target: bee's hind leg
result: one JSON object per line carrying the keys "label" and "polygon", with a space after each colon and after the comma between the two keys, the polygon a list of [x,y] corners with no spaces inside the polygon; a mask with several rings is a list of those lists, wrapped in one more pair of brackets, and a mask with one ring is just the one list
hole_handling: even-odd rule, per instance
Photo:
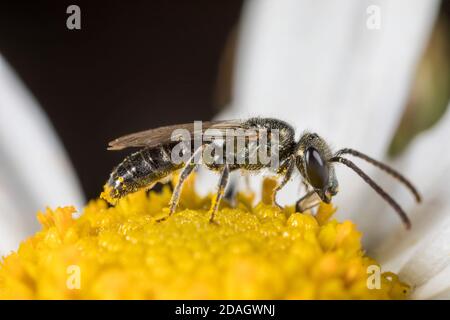
{"label": "bee's hind leg", "polygon": [[173,214],[175,211],[178,204],[180,195],[181,193],[182,187],[185,181],[198,165],[195,161],[195,157],[196,157],[198,153],[202,151],[202,148],[200,146],[194,153],[183,168],[180,174],[179,179],[173,191],[171,199],[169,203],[169,216]]}
{"label": "bee's hind leg", "polygon": [[211,207],[209,211],[210,215],[210,223],[214,222],[215,213],[216,213],[219,207],[220,202],[223,196],[228,182],[229,174],[229,165],[225,164],[222,170],[218,186],[218,188],[217,192],[212,201]]}
{"label": "bee's hind leg", "polygon": [[184,183],[188,177],[193,171],[197,165],[193,163],[187,163],[180,174],[180,176],[178,181],[173,191],[171,199],[169,203],[169,216],[173,214],[176,210],[179,200],[180,195],[181,193],[182,187]]}

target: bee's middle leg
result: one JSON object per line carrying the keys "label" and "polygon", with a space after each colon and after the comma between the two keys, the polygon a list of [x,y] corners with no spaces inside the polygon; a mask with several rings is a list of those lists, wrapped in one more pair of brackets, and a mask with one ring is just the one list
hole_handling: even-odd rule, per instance
{"label": "bee's middle leg", "polygon": [[220,202],[223,196],[228,182],[229,174],[229,165],[225,164],[222,170],[219,182],[218,187],[217,193],[212,201],[211,207],[209,211],[210,215],[210,222],[214,222],[215,213],[216,213],[219,207]]}

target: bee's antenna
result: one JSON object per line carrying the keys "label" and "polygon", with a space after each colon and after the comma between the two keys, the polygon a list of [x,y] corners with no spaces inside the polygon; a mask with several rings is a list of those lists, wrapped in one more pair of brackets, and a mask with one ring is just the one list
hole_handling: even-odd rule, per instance
{"label": "bee's antenna", "polygon": [[419,193],[409,180],[408,180],[402,175],[394,169],[389,166],[370,157],[356,150],[348,148],[344,148],[336,152],[334,156],[337,157],[344,154],[349,154],[362,159],[370,163],[375,166],[384,171],[401,182],[412,192],[415,197],[417,202],[421,202],[421,197]]}
{"label": "bee's antenna", "polygon": [[408,217],[404,211],[396,201],[389,195],[377,184],[366,174],[358,167],[354,163],[347,159],[343,158],[339,156],[335,156],[328,160],[331,162],[337,162],[341,163],[345,165],[354,171],[369,185],[387,202],[394,208],[399,215],[404,224],[407,229],[410,229],[411,223]]}

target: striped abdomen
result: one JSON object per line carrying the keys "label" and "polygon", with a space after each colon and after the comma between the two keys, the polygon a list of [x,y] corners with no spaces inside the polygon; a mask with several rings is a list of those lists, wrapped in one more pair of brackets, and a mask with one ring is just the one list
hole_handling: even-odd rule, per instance
{"label": "striped abdomen", "polygon": [[175,171],[181,168],[183,164],[176,164],[171,161],[171,152],[173,144],[166,145],[143,149],[125,158],[112,172],[106,186],[106,189],[108,193],[107,198],[113,201],[118,199],[130,193],[135,192],[141,189],[151,187],[157,182],[169,176]]}

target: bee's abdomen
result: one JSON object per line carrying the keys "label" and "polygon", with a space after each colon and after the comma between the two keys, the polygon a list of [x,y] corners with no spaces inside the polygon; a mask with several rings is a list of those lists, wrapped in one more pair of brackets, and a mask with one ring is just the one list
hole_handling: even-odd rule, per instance
{"label": "bee's abdomen", "polygon": [[111,200],[116,200],[130,193],[135,192],[141,189],[150,187],[157,182],[171,175],[176,170],[180,169],[183,164],[176,164],[171,161],[171,155],[172,145],[166,145],[149,148],[146,148],[134,153],[126,158],[113,170],[107,183],[107,187]]}

